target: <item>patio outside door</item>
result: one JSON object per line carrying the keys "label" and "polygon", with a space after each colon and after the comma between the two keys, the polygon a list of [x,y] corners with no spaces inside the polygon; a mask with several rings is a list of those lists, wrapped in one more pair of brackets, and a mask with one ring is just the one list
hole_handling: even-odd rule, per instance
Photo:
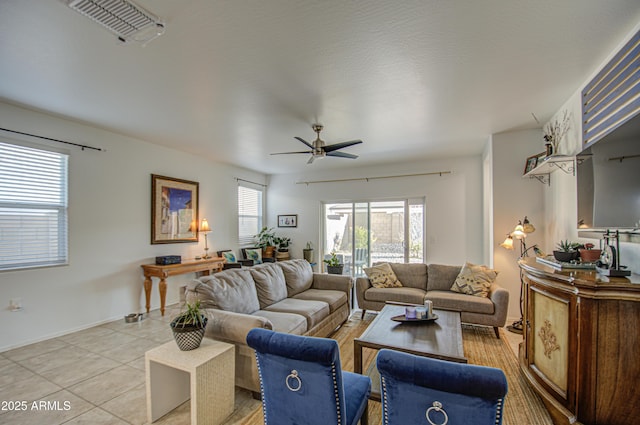
{"label": "patio outside door", "polygon": [[424,199],[406,199],[405,200],[375,201],[339,203],[325,203],[324,208],[324,235],[323,258],[328,258],[333,251],[344,265],[343,275],[364,276],[363,268],[378,262],[415,263],[424,262]]}

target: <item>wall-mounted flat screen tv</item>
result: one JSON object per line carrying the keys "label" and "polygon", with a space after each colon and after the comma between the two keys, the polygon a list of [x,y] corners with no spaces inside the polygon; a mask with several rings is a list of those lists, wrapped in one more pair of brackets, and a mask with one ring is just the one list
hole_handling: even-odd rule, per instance
{"label": "wall-mounted flat screen tv", "polygon": [[640,115],[637,115],[609,134],[584,150],[577,157],[577,177],[578,229],[640,229]]}

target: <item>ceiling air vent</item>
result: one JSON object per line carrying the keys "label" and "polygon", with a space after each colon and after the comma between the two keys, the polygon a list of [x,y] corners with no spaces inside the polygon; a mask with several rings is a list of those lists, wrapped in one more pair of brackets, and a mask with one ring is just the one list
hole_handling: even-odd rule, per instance
{"label": "ceiling air vent", "polygon": [[163,22],[156,16],[137,5],[127,0],[66,0],[67,5],[72,9],[98,23],[116,35],[121,42],[135,41],[140,43],[145,44],[151,41],[164,33],[165,27]]}

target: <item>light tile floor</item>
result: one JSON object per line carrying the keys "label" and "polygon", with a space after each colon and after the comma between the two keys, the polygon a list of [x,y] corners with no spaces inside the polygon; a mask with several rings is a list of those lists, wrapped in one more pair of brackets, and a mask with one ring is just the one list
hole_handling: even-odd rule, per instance
{"label": "light tile floor", "polygon": [[[166,308],[165,316],[161,316],[159,310],[152,311],[145,319],[137,323],[125,323],[124,319],[63,336],[0,353],[0,425],[55,425],[60,424],[79,425],[83,424],[100,425],[147,424],[144,355],[146,351],[173,339],[169,325],[170,319],[178,313],[178,304]],[[253,399],[248,391],[236,389],[236,409],[226,424],[240,424],[243,418],[259,406],[260,402]],[[190,424],[190,403],[186,402],[154,424]]]}
{"label": "light tile floor", "polygon": [[[63,336],[0,353],[0,425],[56,425],[60,424],[79,425],[136,425],[147,424],[144,352],[173,339],[168,322],[178,313],[178,304],[167,307],[165,316],[161,316],[159,310],[152,311],[143,321],[136,323],[125,323],[124,319]],[[237,425],[242,423],[242,419],[260,405],[259,401],[253,399],[249,392],[236,388],[236,409],[225,425]],[[182,405],[155,423],[177,425],[190,424],[190,402]],[[503,333],[516,354],[523,336],[507,331]]]}

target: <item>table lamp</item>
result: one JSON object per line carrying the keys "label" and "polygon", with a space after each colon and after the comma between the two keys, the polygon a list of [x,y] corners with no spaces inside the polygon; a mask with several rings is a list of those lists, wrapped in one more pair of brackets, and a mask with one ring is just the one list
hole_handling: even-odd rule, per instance
{"label": "table lamp", "polygon": [[211,229],[206,218],[202,219],[200,227],[199,232],[204,234],[205,242],[205,252],[202,258],[205,259],[211,258],[209,257],[208,250],[207,233],[211,231]]}

